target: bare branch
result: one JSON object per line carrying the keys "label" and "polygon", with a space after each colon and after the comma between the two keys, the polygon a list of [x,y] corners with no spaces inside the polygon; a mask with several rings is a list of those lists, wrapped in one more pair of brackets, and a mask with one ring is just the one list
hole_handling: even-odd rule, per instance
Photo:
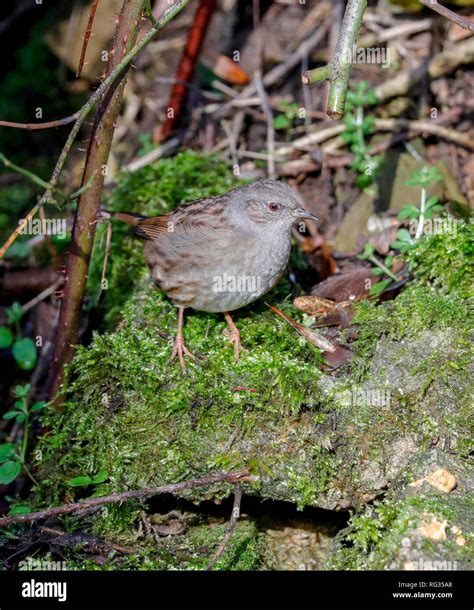
{"label": "bare branch", "polygon": [[440,4],[437,0],[419,0],[420,3],[434,11],[456,24],[465,29],[471,32],[474,32],[474,23],[468,19],[461,16]]}
{"label": "bare branch", "polygon": [[40,123],[22,123],[6,121],[0,120],[0,127],[6,127],[22,129],[29,130],[39,130],[66,125],[73,122],[77,119],[79,115],[79,111],[65,118],[52,121]]}
{"label": "bare branch", "polygon": [[241,482],[254,482],[257,477],[250,475],[249,470],[239,470],[237,471],[216,473],[203,478],[190,480],[179,483],[170,484],[154,488],[144,488],[146,489],[114,493],[106,496],[92,498],[58,507],[50,508],[31,513],[14,515],[15,516],[0,518],[0,527],[6,527],[18,523],[22,523],[33,522],[47,518],[52,517],[79,512],[92,508],[133,499],[144,499],[158,495],[178,493],[185,490],[208,486],[217,483],[226,482],[235,484]]}

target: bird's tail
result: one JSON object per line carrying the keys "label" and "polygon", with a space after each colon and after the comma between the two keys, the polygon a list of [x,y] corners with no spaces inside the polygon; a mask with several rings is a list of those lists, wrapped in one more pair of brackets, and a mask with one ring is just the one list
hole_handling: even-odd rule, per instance
{"label": "bird's tail", "polygon": [[147,218],[146,216],[131,213],[111,211],[101,207],[98,214],[98,221],[107,221],[112,217],[129,225],[136,227],[138,226],[140,222]]}

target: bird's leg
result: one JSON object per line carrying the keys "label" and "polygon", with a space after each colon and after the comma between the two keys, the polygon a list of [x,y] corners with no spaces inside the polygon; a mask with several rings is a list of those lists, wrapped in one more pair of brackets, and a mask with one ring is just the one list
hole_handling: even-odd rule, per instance
{"label": "bird's leg", "polygon": [[226,337],[233,343],[234,347],[234,362],[238,361],[240,356],[240,352],[245,350],[240,342],[240,332],[234,323],[231,316],[229,312],[224,312],[224,316],[226,321],[229,328],[223,331]]}
{"label": "bird's leg", "polygon": [[195,356],[186,348],[182,328],[183,328],[184,312],[184,307],[179,306],[178,311],[178,327],[177,331],[171,356],[168,362],[172,362],[177,355],[183,372],[185,375],[187,371],[184,357],[185,355],[195,360]]}

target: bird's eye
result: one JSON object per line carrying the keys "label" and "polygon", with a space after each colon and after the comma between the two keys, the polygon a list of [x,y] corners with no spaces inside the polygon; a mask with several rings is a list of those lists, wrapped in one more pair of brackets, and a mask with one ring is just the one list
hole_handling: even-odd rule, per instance
{"label": "bird's eye", "polygon": [[268,204],[268,208],[273,212],[277,212],[280,208],[280,206],[278,203],[272,202]]}

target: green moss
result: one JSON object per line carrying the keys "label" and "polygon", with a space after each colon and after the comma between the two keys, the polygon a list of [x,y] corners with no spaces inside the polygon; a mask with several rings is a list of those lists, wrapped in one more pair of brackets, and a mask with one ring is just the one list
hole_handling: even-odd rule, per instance
{"label": "green moss", "polygon": [[[416,560],[455,562],[459,569],[465,569],[472,559],[467,548],[474,537],[466,528],[458,528],[465,521],[465,511],[472,512],[473,504],[472,498],[451,498],[443,494],[433,495],[421,494],[417,496],[410,496],[398,501],[387,499],[382,502],[376,502],[362,513],[351,518],[348,528],[339,536],[339,549],[327,562],[324,569],[333,570],[368,570],[405,569],[411,560],[410,550],[416,550]],[[433,518],[440,523],[447,521],[446,539],[435,540],[421,533],[419,528],[431,522]],[[461,545],[456,542],[460,529],[467,545]]]}
{"label": "green moss", "polygon": [[[234,177],[228,165],[216,156],[199,154],[187,149],[170,159],[163,159],[133,172],[123,172],[119,177],[117,187],[104,203],[105,208],[116,211],[125,211],[150,216],[165,214],[185,202],[205,197],[222,194],[243,182]],[[120,319],[122,306],[137,284],[147,271],[139,241],[131,235],[130,227],[120,222],[113,221],[113,229],[110,255],[107,273],[107,284],[102,298],[101,307],[106,322],[109,326],[117,323]],[[94,304],[99,293],[104,253],[105,225],[98,227],[98,233],[93,253],[88,288]]]}
{"label": "green moss", "polygon": [[415,275],[415,279],[418,283],[435,287],[443,294],[456,294],[462,297],[472,296],[473,292],[472,278],[474,277],[474,224],[469,222],[453,221],[453,231],[426,237],[419,242],[416,248],[408,253],[411,269]]}

